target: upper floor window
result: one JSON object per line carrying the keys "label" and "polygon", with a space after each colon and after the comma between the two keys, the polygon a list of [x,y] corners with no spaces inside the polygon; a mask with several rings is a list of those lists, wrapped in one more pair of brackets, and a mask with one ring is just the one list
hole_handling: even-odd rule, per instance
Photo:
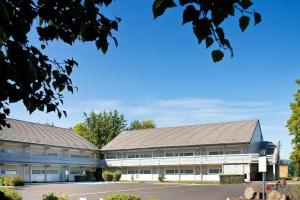
{"label": "upper floor window", "polygon": [[178,156],[178,153],[176,152],[168,152],[164,155],[166,155],[166,157],[171,157]]}
{"label": "upper floor window", "polygon": [[176,169],[166,169],[165,172],[166,174],[171,175],[178,174],[178,170]]}
{"label": "upper floor window", "polygon": [[140,170],[140,174],[151,174],[151,170],[149,169],[143,169],[145,170]]}
{"label": "upper floor window", "polygon": [[211,151],[210,150],[209,155],[222,155],[223,153],[223,151]]}
{"label": "upper floor window", "polygon": [[193,156],[194,155],[193,152],[184,152],[180,153],[180,156]]}
{"label": "upper floor window", "polygon": [[193,174],[194,172],[194,170],[192,169],[181,169],[180,172],[182,174]]}
{"label": "upper floor window", "polygon": [[106,159],[116,159],[116,154],[109,153],[111,154],[107,154],[105,155]]}
{"label": "upper floor window", "polygon": [[222,168],[210,168],[208,171],[208,173],[213,175],[214,174],[218,174],[222,173]]}

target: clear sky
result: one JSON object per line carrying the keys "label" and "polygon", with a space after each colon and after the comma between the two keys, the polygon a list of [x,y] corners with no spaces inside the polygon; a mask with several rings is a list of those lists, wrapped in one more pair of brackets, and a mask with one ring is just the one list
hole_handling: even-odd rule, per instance
{"label": "clear sky", "polygon": [[[177,125],[251,119],[256,118],[260,119],[265,140],[276,142],[280,140],[282,145],[282,158],[288,158],[291,150],[290,139],[285,125],[290,113],[289,105],[297,88],[294,82],[300,75],[299,55],[300,33],[300,2],[295,0],[254,1],[254,9],[262,14],[263,20],[261,24],[255,27],[251,24],[245,33],[241,33],[238,26],[238,18],[231,20],[225,24],[225,33],[230,40],[234,49],[234,57],[230,58],[230,52],[226,52],[225,58],[218,64],[213,63],[210,56],[210,49],[206,50],[203,45],[198,45],[190,25],[182,25],[182,9],[178,8],[167,11],[165,15],[154,21],[152,14],[152,0],[117,0],[108,8],[108,12],[122,18],[117,37],[120,45],[116,48],[112,44],[106,56],[98,51],[93,43],[77,43],[72,47],[55,42],[45,49],[47,54],[58,60],[74,57],[80,64],[72,76],[74,84],[80,89],[74,94],[65,94],[65,103],[63,107],[68,111],[68,117],[59,120],[56,115],[37,112],[29,115],[20,103],[11,106],[11,117],[14,118],[43,123],[48,122],[63,127],[70,127],[83,120],[83,112],[110,110],[116,109],[124,114],[129,123],[135,119],[154,119],[159,127]],[[30,37],[34,44],[41,44],[35,38],[36,34],[31,32]]]}

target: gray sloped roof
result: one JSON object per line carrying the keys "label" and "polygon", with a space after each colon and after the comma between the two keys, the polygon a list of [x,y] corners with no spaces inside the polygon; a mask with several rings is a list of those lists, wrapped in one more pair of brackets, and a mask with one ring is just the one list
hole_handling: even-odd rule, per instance
{"label": "gray sloped roof", "polygon": [[150,148],[171,147],[189,146],[204,145],[223,144],[246,143],[250,143],[255,129],[259,122],[256,118],[256,120],[251,120],[235,122],[214,123],[208,124],[193,125],[161,128],[138,130],[129,131],[125,131],[120,134],[100,150],[105,151],[117,150],[140,149]]}
{"label": "gray sloped roof", "polygon": [[7,121],[10,125],[10,128],[4,127],[3,130],[0,130],[0,140],[4,141],[8,141],[28,143],[34,144],[55,146],[71,148],[91,150],[99,150],[97,147],[90,143],[86,140],[70,130],[71,129],[62,128],[46,125],[13,119],[7,119]]}

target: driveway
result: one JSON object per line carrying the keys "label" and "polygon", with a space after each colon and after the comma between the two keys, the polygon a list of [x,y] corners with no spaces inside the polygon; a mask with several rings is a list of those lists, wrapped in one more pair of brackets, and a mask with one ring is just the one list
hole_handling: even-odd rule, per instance
{"label": "driveway", "polygon": [[150,197],[153,196],[160,200],[183,200],[181,199],[190,200],[225,200],[229,196],[241,196],[243,192],[247,185],[244,184],[240,185],[197,185],[175,184],[142,183],[84,183],[78,184],[48,184],[28,185],[24,187],[18,189],[22,195],[24,200],[41,200],[42,194],[51,192],[68,194],[71,200],[78,200],[83,197],[87,198],[87,200],[99,200],[100,197],[103,197],[113,192],[117,191],[127,193],[133,193],[140,194],[145,200]]}

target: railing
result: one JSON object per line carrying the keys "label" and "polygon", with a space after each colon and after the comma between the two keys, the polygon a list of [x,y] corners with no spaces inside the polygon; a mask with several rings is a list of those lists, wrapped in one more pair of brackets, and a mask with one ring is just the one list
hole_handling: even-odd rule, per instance
{"label": "railing", "polygon": [[83,165],[88,166],[103,167],[105,164],[104,160],[100,160],[91,158],[78,158],[59,156],[39,155],[28,153],[22,153],[24,152],[16,153],[18,152],[10,153],[6,152],[4,153],[0,153],[0,162],[12,163],[33,164],[33,163],[46,164],[56,164],[77,165]]}
{"label": "railing", "polygon": [[223,155],[209,155],[189,156],[183,157],[185,156],[173,157],[161,157],[139,158],[130,158],[110,159],[106,159],[105,161],[108,167],[134,166],[146,166],[169,165],[182,165],[205,164],[222,164],[229,163],[227,164],[234,163],[257,163],[258,161],[259,154],[225,154]]}

